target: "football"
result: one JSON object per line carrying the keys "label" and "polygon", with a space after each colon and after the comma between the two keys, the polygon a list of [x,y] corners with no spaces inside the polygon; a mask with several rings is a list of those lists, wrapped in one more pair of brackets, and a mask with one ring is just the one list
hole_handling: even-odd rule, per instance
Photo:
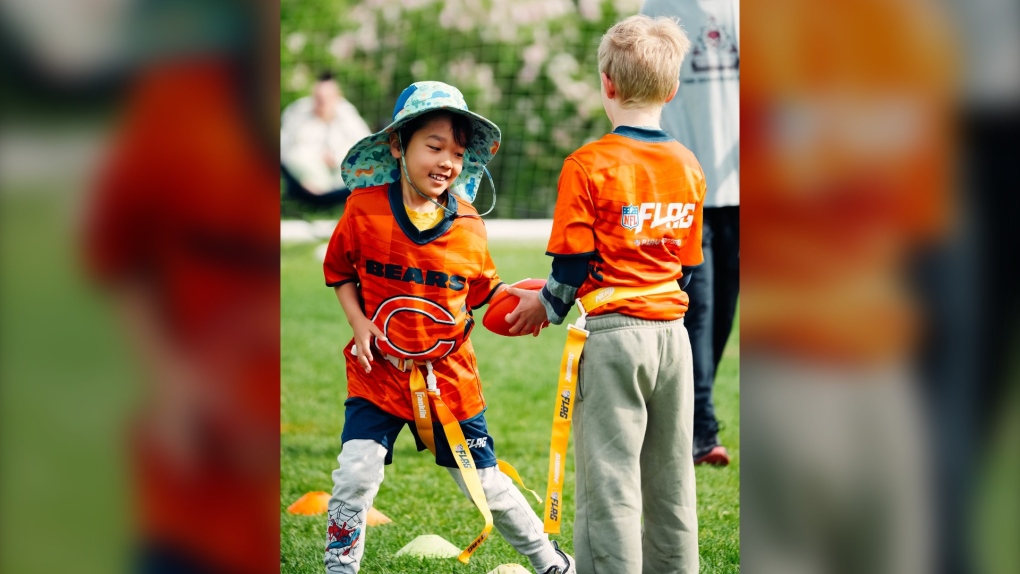
{"label": "football", "polygon": [[[510,295],[508,290],[503,290],[492,298],[482,320],[483,325],[491,332],[504,336],[520,336],[528,333],[510,334],[510,325],[506,320],[506,316],[514,310],[520,301],[519,297]],[[547,281],[543,279],[525,279],[509,285],[516,288],[537,291],[542,289]]]}

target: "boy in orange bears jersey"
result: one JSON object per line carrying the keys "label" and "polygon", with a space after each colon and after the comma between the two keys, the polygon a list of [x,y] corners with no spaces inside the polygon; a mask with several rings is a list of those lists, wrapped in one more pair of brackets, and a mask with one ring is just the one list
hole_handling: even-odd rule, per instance
{"label": "boy in orange bears jersey", "polygon": [[[681,288],[690,277],[690,269],[702,263],[701,219],[705,187],[704,173],[692,153],[659,128],[661,109],[677,93],[680,66],[690,42],[673,19],[642,16],[623,19],[604,34],[598,52],[603,104],[615,130],[569,155],[561,171],[552,233],[546,254],[553,256],[552,273],[541,293],[509,288],[522,301],[508,317],[513,332],[530,331],[545,321],[561,324],[575,300],[588,303],[586,323],[570,327],[587,329],[573,405],[576,472],[574,547],[578,573],[696,573],[699,567],[692,439],[693,405],[693,372],[690,343],[682,320],[689,300]],[[655,289],[652,295],[625,295]]]}
{"label": "boy in orange bears jersey", "polygon": [[[324,263],[326,285],[333,287],[355,335],[345,349],[348,386],[339,468],[333,472],[334,488],[330,499],[325,562],[327,572],[358,572],[364,549],[365,518],[382,481],[384,465],[391,463],[394,440],[405,425],[409,425],[421,451],[428,447],[480,509],[487,505],[497,530],[542,574],[573,573],[572,561],[543,534],[541,521],[507,476],[497,468],[493,439],[486,431],[485,408],[474,353],[468,337],[474,324],[471,312],[487,303],[504,286],[489,255],[484,224],[472,204],[488,162],[497,151],[501,137],[497,125],[469,110],[459,90],[446,84],[432,81],[412,84],[398,97],[391,125],[354,145],[342,164],[343,178],[353,192],[330,241]],[[444,411],[463,436],[446,427],[422,422],[427,415],[444,421]],[[484,538],[485,532],[461,556],[463,562]],[[424,400],[423,372],[427,374],[430,403]]]}

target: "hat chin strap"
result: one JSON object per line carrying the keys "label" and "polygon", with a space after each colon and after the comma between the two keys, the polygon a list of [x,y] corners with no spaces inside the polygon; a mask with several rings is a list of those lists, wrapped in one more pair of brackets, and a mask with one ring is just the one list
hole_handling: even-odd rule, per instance
{"label": "hat chin strap", "polygon": [[409,176],[404,159],[403,149],[402,151],[400,162],[404,175],[406,179],[417,194],[435,205],[439,208],[443,210],[448,214],[452,216],[456,216],[456,213],[429,196],[420,191],[413,182]]}
{"label": "hat chin strap", "polygon": [[495,207],[496,203],[496,192],[493,180],[489,171],[487,167],[483,166],[483,172],[486,176],[490,184],[492,191],[492,202],[489,209],[484,213],[480,214],[479,217],[483,217],[487,215],[493,211]]}
{"label": "hat chin strap", "polygon": [[[400,163],[404,176],[414,191],[424,198],[443,210],[448,214],[452,216],[457,216],[456,213],[419,190],[410,177],[406,167],[406,163],[405,158],[406,154],[399,132],[397,134],[401,152]],[[490,173],[487,168],[483,166],[483,171],[487,178],[493,191],[493,199],[489,209],[484,213],[478,215],[478,217],[484,217],[493,211],[496,203],[496,193],[494,183]],[[463,217],[474,217],[474,215],[460,215]]]}
{"label": "hat chin strap", "polygon": [[401,154],[400,159],[400,163],[404,176],[412,188],[423,198],[429,201],[438,207],[442,209],[448,214],[452,216],[456,216],[456,213],[419,190],[410,177],[407,170],[405,158],[406,154],[399,131],[397,133]]}

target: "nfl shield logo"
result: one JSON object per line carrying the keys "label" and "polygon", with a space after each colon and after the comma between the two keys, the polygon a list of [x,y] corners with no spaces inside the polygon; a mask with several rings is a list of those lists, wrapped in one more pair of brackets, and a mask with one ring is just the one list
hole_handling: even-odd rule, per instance
{"label": "nfl shield logo", "polygon": [[638,223],[638,215],[639,209],[637,205],[628,205],[622,207],[622,214],[621,225],[626,229],[630,229],[632,230],[637,229]]}

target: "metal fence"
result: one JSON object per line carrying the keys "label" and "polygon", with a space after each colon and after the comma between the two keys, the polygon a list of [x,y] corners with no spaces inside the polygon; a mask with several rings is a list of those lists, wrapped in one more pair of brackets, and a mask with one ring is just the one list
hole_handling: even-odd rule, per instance
{"label": "metal fence", "polygon": [[[463,92],[471,109],[494,121],[503,133],[501,149],[489,166],[499,195],[493,218],[551,218],[559,172],[565,157],[582,144],[602,136],[612,128],[600,104],[596,49],[603,32],[620,18],[638,12],[642,0],[282,0],[281,5],[281,107],[308,93],[320,71],[332,70],[346,96],[374,131],[389,124],[394,103],[401,90],[416,80],[440,80],[456,86]],[[475,203],[485,210],[491,198],[486,184]]]}

